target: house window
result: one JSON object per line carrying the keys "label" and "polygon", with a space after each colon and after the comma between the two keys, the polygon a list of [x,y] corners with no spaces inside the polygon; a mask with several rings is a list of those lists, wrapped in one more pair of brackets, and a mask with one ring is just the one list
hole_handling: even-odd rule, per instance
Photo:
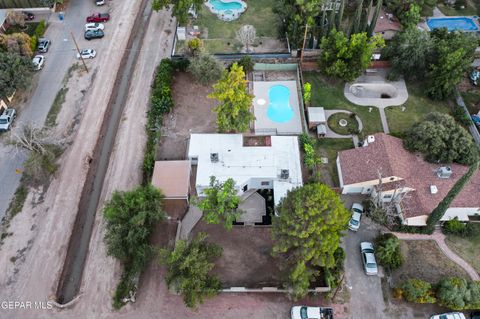
{"label": "house window", "polygon": [[267,181],[262,181],[261,184],[261,186],[268,186],[271,184]]}
{"label": "house window", "polygon": [[387,194],[382,197],[386,199],[392,198],[393,195],[391,194]]}
{"label": "house window", "polygon": [[245,185],[243,188],[243,190],[244,192],[248,190],[248,185]]}

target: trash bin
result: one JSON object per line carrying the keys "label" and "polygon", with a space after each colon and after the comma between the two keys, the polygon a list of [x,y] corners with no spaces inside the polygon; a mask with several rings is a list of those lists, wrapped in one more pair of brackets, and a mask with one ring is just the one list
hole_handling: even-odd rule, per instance
{"label": "trash bin", "polygon": [[62,22],[64,19],[64,12],[59,12],[59,18]]}

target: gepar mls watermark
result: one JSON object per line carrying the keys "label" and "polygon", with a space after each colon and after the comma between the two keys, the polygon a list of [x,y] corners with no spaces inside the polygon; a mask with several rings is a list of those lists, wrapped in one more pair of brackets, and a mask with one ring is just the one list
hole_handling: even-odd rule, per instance
{"label": "gepar mls watermark", "polygon": [[51,310],[53,307],[53,302],[49,301],[1,301],[0,304],[0,309],[5,310],[19,310],[23,309],[28,310]]}

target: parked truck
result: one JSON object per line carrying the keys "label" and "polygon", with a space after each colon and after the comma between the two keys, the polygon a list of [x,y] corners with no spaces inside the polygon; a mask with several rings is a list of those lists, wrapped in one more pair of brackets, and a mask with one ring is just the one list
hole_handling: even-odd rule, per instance
{"label": "parked truck", "polygon": [[12,126],[13,122],[16,117],[16,113],[15,109],[11,108],[7,108],[0,116],[0,132],[5,132],[10,130]]}

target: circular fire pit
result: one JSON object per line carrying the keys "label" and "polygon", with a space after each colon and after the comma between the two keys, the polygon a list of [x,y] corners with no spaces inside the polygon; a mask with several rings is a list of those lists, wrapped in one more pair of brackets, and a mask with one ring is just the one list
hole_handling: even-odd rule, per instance
{"label": "circular fire pit", "polygon": [[346,127],[348,125],[348,121],[345,119],[340,119],[338,123],[341,127]]}
{"label": "circular fire pit", "polygon": [[328,117],[327,123],[329,128],[334,132],[341,135],[345,135],[356,134],[359,129],[359,124],[355,116],[350,113],[343,112],[335,113]]}

